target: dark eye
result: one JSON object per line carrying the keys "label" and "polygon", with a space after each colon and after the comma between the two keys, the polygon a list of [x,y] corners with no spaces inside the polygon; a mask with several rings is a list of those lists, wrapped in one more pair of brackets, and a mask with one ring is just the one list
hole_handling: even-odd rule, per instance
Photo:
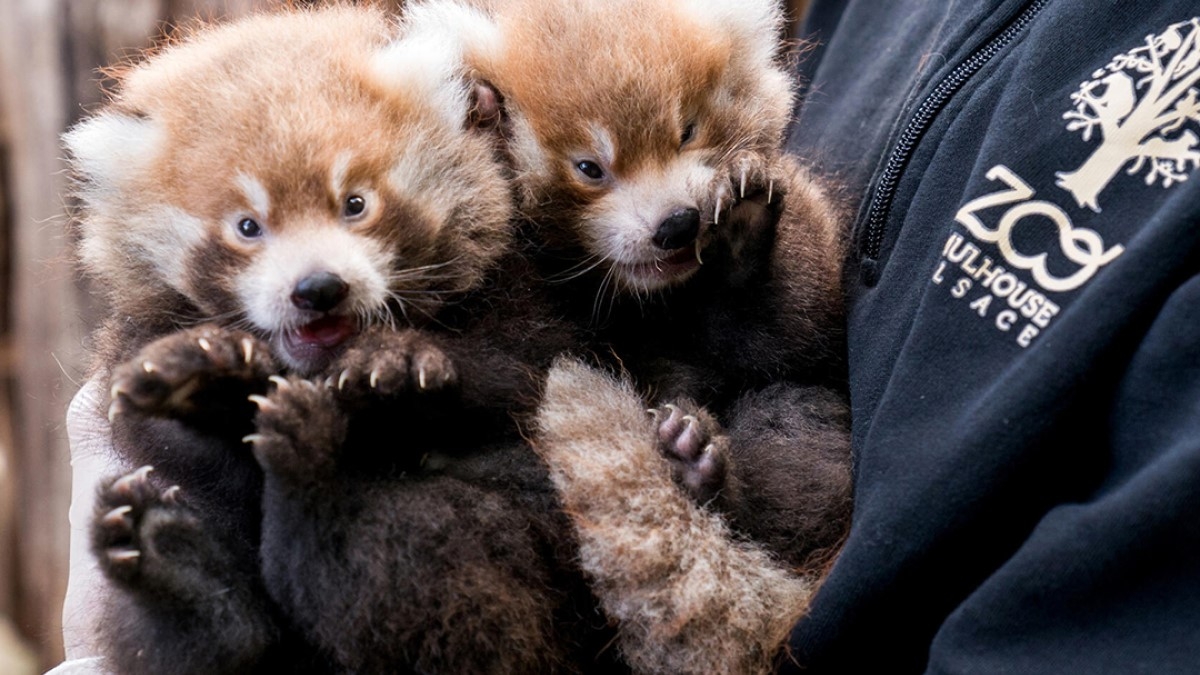
{"label": "dark eye", "polygon": [[343,207],[343,213],[345,217],[355,217],[360,215],[366,210],[366,201],[362,196],[356,195],[352,195],[346,198]]}
{"label": "dark eye", "polygon": [[258,222],[250,218],[242,218],[237,224],[237,230],[241,236],[252,239],[260,237],[263,233],[263,229]]}
{"label": "dark eye", "polygon": [[687,144],[694,137],[695,133],[695,124],[688,124],[684,129],[682,133],[680,144],[682,146]]}
{"label": "dark eye", "polygon": [[592,180],[599,180],[604,178],[605,174],[602,168],[595,162],[585,160],[577,163],[576,167],[583,175]]}

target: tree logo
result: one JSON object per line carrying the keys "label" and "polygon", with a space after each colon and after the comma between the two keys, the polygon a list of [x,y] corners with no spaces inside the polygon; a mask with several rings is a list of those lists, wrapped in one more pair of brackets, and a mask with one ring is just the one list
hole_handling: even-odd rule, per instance
{"label": "tree logo", "polygon": [[1110,63],[1098,70],[1070,96],[1076,107],[1063,115],[1069,131],[1082,131],[1082,139],[1089,142],[1098,131],[1102,143],[1076,171],[1057,173],[1057,185],[1072,194],[1079,205],[1100,212],[1098,196],[1125,166],[1129,175],[1143,173],[1146,185],[1160,183],[1164,189],[1186,179],[1190,171],[1200,166],[1200,91],[1195,87],[1200,80],[1200,17],[1170,26],[1163,34],[1147,36],[1144,45],[1114,57]]}

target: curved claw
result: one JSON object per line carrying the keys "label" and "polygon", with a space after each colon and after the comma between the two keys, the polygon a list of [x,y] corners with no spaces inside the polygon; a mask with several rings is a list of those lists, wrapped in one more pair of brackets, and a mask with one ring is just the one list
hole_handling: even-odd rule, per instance
{"label": "curved claw", "polygon": [[109,550],[108,556],[111,561],[120,563],[137,561],[140,557],[140,551],[136,550],[127,550],[115,551]]}
{"label": "curved claw", "polygon": [[338,379],[337,384],[338,389],[342,390],[350,378],[350,372],[347,368],[347,370],[343,370]]}
{"label": "curved claw", "polygon": [[274,408],[275,404],[268,399],[267,397],[259,395],[250,395],[247,399],[254,403],[255,403],[261,411],[266,411]]}
{"label": "curved claw", "polygon": [[104,515],[101,520],[101,523],[107,526],[125,525],[126,520],[125,516],[132,511],[132,506],[128,505],[124,505],[113,509]]}
{"label": "curved claw", "polygon": [[289,381],[285,378],[281,376],[277,375],[272,375],[268,377],[269,381],[275,384],[278,388],[283,389],[287,388],[291,386]]}
{"label": "curved claw", "polygon": [[149,474],[155,470],[151,465],[146,465],[141,467],[132,473],[122,477],[113,483],[112,489],[119,492],[126,492],[130,491],[135,483],[145,481]]}
{"label": "curved claw", "polygon": [[684,430],[680,433],[680,438],[683,439],[685,434],[689,436],[696,435],[699,425],[698,419],[692,415],[684,415],[681,419],[684,425]]}
{"label": "curved claw", "polygon": [[209,340],[202,337],[197,340],[198,345],[202,350],[206,352],[211,352],[212,346]]}
{"label": "curved claw", "polygon": [[256,433],[252,433],[245,436],[240,440],[244,443],[251,444],[256,444],[263,440],[264,436],[261,434]]}
{"label": "curved claw", "polygon": [[253,341],[249,338],[244,338],[241,340],[241,344],[244,355],[244,361],[246,365],[251,364],[254,350]]}

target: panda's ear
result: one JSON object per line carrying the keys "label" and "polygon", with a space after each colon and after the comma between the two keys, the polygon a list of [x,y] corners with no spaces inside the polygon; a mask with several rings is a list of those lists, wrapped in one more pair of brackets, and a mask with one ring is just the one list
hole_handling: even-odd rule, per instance
{"label": "panda's ear", "polygon": [[144,176],[160,153],[164,143],[164,133],[160,125],[147,116],[133,112],[108,110],[78,123],[62,137],[69,156],[69,161],[80,190],[84,195],[99,198],[118,190],[140,176]]}
{"label": "panda's ear", "polygon": [[373,67],[376,78],[385,86],[405,96],[418,96],[433,106],[447,123],[460,127],[465,125],[484,127],[497,126],[502,116],[502,100],[495,88],[486,82],[473,80],[466,75],[472,70],[469,60],[476,54],[492,52],[499,42],[499,28],[490,17],[475,8],[452,1],[413,3],[406,8],[398,36],[377,53]]}
{"label": "panda's ear", "polygon": [[495,130],[501,128],[506,116],[505,112],[504,97],[491,83],[481,79],[475,79],[469,83],[470,89],[469,96],[470,106],[467,117],[467,125],[472,128],[486,130]]}

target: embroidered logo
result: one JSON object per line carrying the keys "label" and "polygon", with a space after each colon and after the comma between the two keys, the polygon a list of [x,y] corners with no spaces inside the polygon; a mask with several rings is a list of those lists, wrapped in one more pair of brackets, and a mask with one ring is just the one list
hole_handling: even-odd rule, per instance
{"label": "embroidered logo", "polygon": [[1092,74],[1070,98],[1076,107],[1063,115],[1068,130],[1081,132],[1084,142],[1099,137],[1101,143],[1080,167],[1073,171],[1057,173],[1057,185],[1072,194],[1079,206],[1101,212],[1099,196],[1124,167],[1129,175],[1143,174],[1146,185],[1160,183],[1164,189],[1186,179],[1189,172],[1200,166],[1200,93],[1195,86],[1200,80],[1200,17],[1170,26],[1163,34],[1146,36],[1145,44],[1115,57],[1105,66]]}
{"label": "embroidered logo", "polygon": [[[1030,271],[1036,282],[1044,289],[1055,292],[1071,291],[1083,285],[1102,267],[1118,257],[1125,249],[1120,244],[1107,248],[1098,232],[1075,226],[1066,212],[1054,203],[1033,199],[1035,190],[1012,170],[1003,165],[996,165],[986,175],[987,179],[1004,184],[1008,188],[971,200],[957,212],[956,219],[978,240],[997,245],[1005,261],[1012,267]],[[1014,230],[1031,221],[1052,223],[1058,233],[1053,245],[1038,251],[1021,252],[1014,243]],[[1075,270],[1067,276],[1056,276],[1050,272],[1047,258],[1052,249],[1059,256],[1072,262]],[[1007,207],[994,227],[989,227],[977,212],[1001,206]]]}

